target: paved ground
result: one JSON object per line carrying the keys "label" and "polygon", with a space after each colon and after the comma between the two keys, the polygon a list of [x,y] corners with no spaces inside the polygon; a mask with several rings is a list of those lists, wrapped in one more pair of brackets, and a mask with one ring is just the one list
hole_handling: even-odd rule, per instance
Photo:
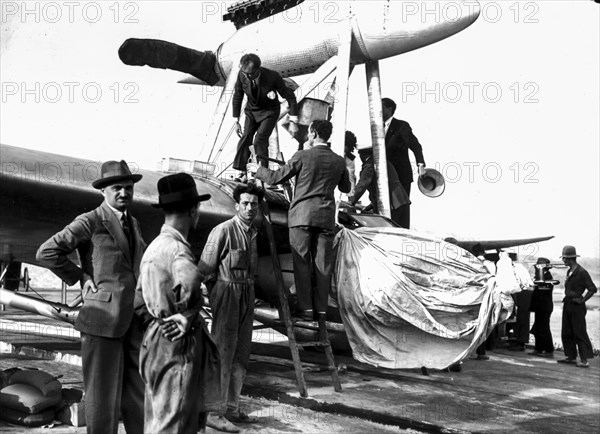
{"label": "paved ground", "polygon": [[[244,429],[245,433],[362,433],[370,432],[391,433],[402,433],[419,432],[412,430],[404,430],[397,427],[375,423],[370,421],[348,416],[315,411],[308,409],[280,403],[273,400],[243,396],[242,403],[244,409],[259,418],[259,422]],[[64,388],[83,388],[80,367],[68,365],[62,362],[49,361],[29,356],[22,356],[4,353],[0,355],[0,370],[15,367],[26,367],[42,369],[54,375],[64,375],[60,380]],[[27,428],[10,424],[0,420],[0,433],[26,433],[65,434],[85,433],[85,427],[76,428],[64,425],[56,425],[51,428]],[[124,434],[125,431],[121,423],[118,434]],[[207,428],[206,433],[218,433],[214,429]]]}
{"label": "paved ground", "polygon": [[[306,374],[310,398],[301,398],[297,392],[294,374],[285,342],[276,343],[278,334],[263,329],[253,345],[253,354],[243,393],[247,409],[261,418],[261,424],[247,432],[387,432],[407,429],[432,432],[481,432],[600,433],[600,358],[593,358],[588,369],[557,364],[555,360],[531,356],[524,352],[510,352],[501,346],[491,353],[488,361],[466,360],[461,372],[430,371],[426,376],[418,370],[395,370],[378,369],[356,362],[350,356],[336,355],[337,364],[348,367],[341,378],[344,393],[334,393],[327,372],[313,372]],[[77,333],[50,321],[37,322],[37,317],[9,311],[0,314],[0,368],[35,365],[51,372],[65,374],[61,380],[68,387],[81,387]],[[303,353],[303,359],[309,367],[318,367],[323,361],[323,355],[316,353]],[[15,350],[37,356],[21,357],[9,353]],[[4,425],[0,432],[18,432],[15,428]],[[41,360],[37,357],[55,357],[63,362]],[[590,309],[587,317],[598,313],[598,309]]]}

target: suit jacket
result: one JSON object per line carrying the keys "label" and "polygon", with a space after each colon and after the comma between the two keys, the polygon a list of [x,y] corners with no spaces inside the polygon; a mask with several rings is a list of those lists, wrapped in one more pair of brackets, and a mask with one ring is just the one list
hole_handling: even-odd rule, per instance
{"label": "suit jacket", "polygon": [[245,112],[252,112],[256,121],[260,121],[270,115],[279,114],[280,110],[280,103],[278,98],[272,99],[268,98],[267,94],[272,91],[276,91],[284,98],[288,101],[290,116],[297,116],[297,103],[295,95],[293,91],[285,85],[283,78],[276,71],[261,67],[260,70],[260,75],[257,79],[258,90],[258,94],[252,94],[250,80],[240,71],[235,85],[233,99],[232,97],[233,117],[239,117],[244,94],[248,97]]}
{"label": "suit jacket", "polygon": [[[116,338],[124,336],[130,325],[134,311],[133,306],[136,285],[139,274],[139,267],[146,245],[143,241],[138,221],[130,215],[131,231],[134,238],[134,249],[133,258],[130,252],[127,238],[117,217],[105,201],[94,210],[79,216],[67,226],[48,240],[37,250],[37,260],[71,286],[81,279],[84,272],[91,276],[98,290],[95,294],[90,290],[83,294],[84,301],[74,328],[84,333],[97,336]],[[77,249],[82,266],[78,266],[67,257]]]}
{"label": "suit jacket", "polygon": [[[351,201],[352,205],[356,204],[363,194],[367,191],[369,192],[369,198],[374,208],[374,212],[378,213],[378,211],[377,173],[374,166],[374,160],[371,155],[362,165],[359,180],[355,188],[355,193]],[[387,164],[388,180],[390,203],[390,208],[393,210],[397,209],[404,205],[411,204],[408,196],[399,180],[398,176],[392,164],[388,160]]]}
{"label": "suit jacket", "polygon": [[405,121],[392,118],[389,128],[385,137],[386,151],[387,158],[393,165],[396,170],[400,181],[404,186],[413,182],[413,172],[409,158],[408,151],[410,149],[414,153],[417,163],[425,164],[422,147],[418,140],[413,133],[409,124]]}
{"label": "suit jacket", "polygon": [[274,171],[261,166],[257,172],[256,177],[270,184],[280,184],[296,176],[294,196],[289,209],[288,222],[288,227],[307,226],[318,227],[333,230],[335,226],[335,202],[334,191],[337,186],[341,192],[348,193],[351,187],[348,172],[344,158],[334,153],[328,146],[319,145],[309,149],[296,152],[288,162],[279,170]]}

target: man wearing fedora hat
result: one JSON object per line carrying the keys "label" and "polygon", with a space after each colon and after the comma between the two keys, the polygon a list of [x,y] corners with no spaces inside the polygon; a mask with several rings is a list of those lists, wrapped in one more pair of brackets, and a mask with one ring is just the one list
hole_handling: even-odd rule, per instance
{"label": "man wearing fedora hat", "polygon": [[[141,321],[134,315],[133,304],[140,263],[145,247],[138,222],[128,211],[134,192],[134,184],[143,177],[139,174],[132,174],[126,162],[108,161],[102,164],[100,177],[91,185],[102,192],[105,200],[99,207],[80,216],[44,243],[37,252],[37,260],[71,286],[79,281],[82,287],[83,304],[74,327],[81,332],[82,369],[84,380],[86,424],[88,433],[117,433],[120,410],[127,433],[143,432],[143,385],[139,372],[139,349],[142,334]],[[68,256],[75,251],[79,252],[80,266],[71,261]]]}
{"label": "man wearing fedora hat", "polygon": [[[557,361],[561,363],[576,364],[576,366],[585,368],[589,366],[588,359],[593,358],[593,349],[588,335],[585,317],[586,309],[585,302],[591,298],[597,289],[588,272],[578,264],[576,258],[579,257],[574,246],[567,245],[563,248],[561,258],[564,264],[569,267],[565,281],[565,296],[563,300],[562,328],[561,334],[564,351],[566,358]],[[575,360],[579,351],[580,361]]]}
{"label": "man wearing fedora hat", "polygon": [[200,202],[210,199],[210,194],[198,194],[195,181],[188,173],[178,173],[161,178],[158,182],[159,202],[153,206],[162,209],[165,214],[165,221],[160,233],[148,247],[142,258],[137,295],[141,292],[150,317],[140,353],[140,369],[145,385],[145,433],[196,433],[206,422],[198,417],[204,416],[208,407],[215,403],[209,393],[219,390],[219,366],[218,351],[209,334],[202,316],[202,276],[197,266],[191,247],[187,239],[189,233],[198,225]]}
{"label": "man wearing fedora hat", "polygon": [[252,423],[258,421],[240,409],[240,396],[250,355],[253,324],[255,295],[254,286],[258,265],[257,242],[257,231],[253,223],[265,192],[253,183],[238,185],[233,192],[237,212],[235,216],[215,227],[211,232],[204,248],[198,265],[200,270],[205,276],[208,289],[213,320],[211,333],[219,350],[221,365],[221,407],[218,413],[209,415],[207,425],[218,430],[229,432],[239,432],[239,428],[231,423]]}

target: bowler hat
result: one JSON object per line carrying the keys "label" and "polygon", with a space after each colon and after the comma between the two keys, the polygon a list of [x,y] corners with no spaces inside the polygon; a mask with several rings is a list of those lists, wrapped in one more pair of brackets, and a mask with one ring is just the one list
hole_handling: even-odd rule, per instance
{"label": "bowler hat", "polygon": [[537,260],[536,265],[548,265],[550,264],[550,260],[547,258],[543,257],[539,257]]}
{"label": "bowler hat", "polygon": [[563,247],[561,258],[573,258],[581,256],[577,254],[576,255],[576,250],[574,246],[573,246],[568,245]]}
{"label": "bowler hat", "polygon": [[159,204],[152,204],[153,207],[158,208],[162,208],[168,205],[172,205],[185,202],[197,202],[209,200],[212,195],[208,194],[199,195],[197,189],[194,179],[188,173],[176,173],[178,174],[169,175],[159,179],[157,186],[159,197]]}
{"label": "bowler hat", "polygon": [[126,180],[131,180],[135,183],[139,181],[143,176],[140,174],[132,174],[126,162],[122,160],[119,162],[112,160],[102,164],[100,178],[96,180],[92,183],[93,188],[101,189],[115,183]]}

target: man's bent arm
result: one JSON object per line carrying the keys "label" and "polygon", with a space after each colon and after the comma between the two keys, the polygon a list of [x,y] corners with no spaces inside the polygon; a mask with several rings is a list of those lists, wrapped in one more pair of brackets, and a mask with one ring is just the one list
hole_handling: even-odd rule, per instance
{"label": "man's bent arm", "polygon": [[278,170],[273,170],[260,166],[257,171],[256,176],[259,179],[269,184],[280,184],[285,182],[299,173],[301,167],[301,163],[298,158],[298,151],[287,163]]}
{"label": "man's bent arm", "polygon": [[84,273],[83,270],[69,259],[68,255],[75,251],[79,245],[90,241],[92,236],[92,229],[88,218],[77,218],[71,223],[40,246],[35,257],[39,263],[50,270],[69,285],[73,285],[80,280]]}

